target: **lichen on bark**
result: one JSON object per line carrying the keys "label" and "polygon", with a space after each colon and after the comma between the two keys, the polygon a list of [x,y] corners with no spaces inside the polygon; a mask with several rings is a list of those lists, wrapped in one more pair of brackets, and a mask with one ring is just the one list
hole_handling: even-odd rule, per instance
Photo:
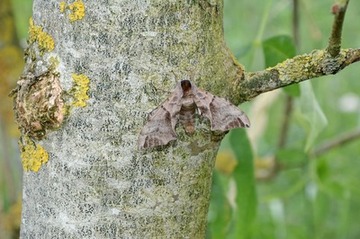
{"label": "lichen on bark", "polygon": [[53,38],[47,33],[45,31],[44,32],[42,27],[35,24],[32,18],[30,18],[29,21],[29,44],[37,43],[40,51],[42,53],[51,51],[54,49],[55,45]]}
{"label": "lichen on bark", "polygon": [[71,105],[74,107],[85,107],[89,98],[88,91],[89,93],[89,85],[90,81],[85,75],[81,74],[72,74],[72,77],[74,84],[70,92],[73,98],[73,101]]}
{"label": "lichen on bark", "polygon": [[[68,9],[63,7],[63,12],[59,11],[59,0],[36,0],[34,4],[34,21],[42,23],[43,30],[53,37],[56,45],[52,52],[58,60],[59,79],[63,88],[68,92],[67,97],[72,97],[73,74],[83,75],[92,81],[78,87],[87,107],[74,108],[61,128],[47,135],[41,142],[51,160],[36,174],[24,174],[23,221],[21,235],[25,237],[50,237],[60,235],[64,238],[149,238],[153,237],[174,238],[180,237],[203,238],[205,234],[213,165],[221,137],[211,137],[209,122],[197,120],[195,137],[187,136],[181,127],[177,128],[178,139],[175,144],[156,150],[144,152],[137,151],[137,138],[148,113],[166,98],[177,82],[183,79],[190,79],[201,88],[214,94],[234,100],[235,91],[239,89],[238,77],[243,75],[242,68],[237,65],[224,43],[222,31],[222,1],[110,1],[106,4],[96,1],[85,1],[86,16],[79,21],[72,23],[64,16]],[[41,59],[34,57],[33,65],[37,66]]]}
{"label": "lichen on bark", "polygon": [[20,141],[20,147],[22,163],[24,171],[29,171],[38,172],[42,165],[46,164],[48,162],[49,156],[45,149],[40,145],[31,140],[28,136],[23,136],[21,140]]}
{"label": "lichen on bark", "polygon": [[60,2],[59,7],[61,13],[67,12],[65,11],[68,10],[69,10],[68,17],[71,23],[72,22],[79,20],[81,20],[85,15],[85,5],[82,0],[75,0],[75,1],[69,4],[68,4],[64,1]]}
{"label": "lichen on bark", "polygon": [[[222,12],[223,2],[219,0],[179,1],[105,1],[84,1],[85,16],[79,21],[71,22],[65,16],[70,10],[66,4],[53,0],[34,0],[34,22],[41,23],[41,29],[52,37],[56,43],[52,53],[59,59],[60,84],[68,90],[74,86],[71,74],[82,74],[91,80],[91,87],[80,87],[82,99],[86,98],[87,106],[74,109],[63,127],[41,141],[52,160],[36,175],[28,173],[24,175],[23,221],[20,234],[25,238],[49,238],[60,235],[64,238],[204,238],[211,183],[211,179],[215,156],[221,137],[216,138],[208,132],[208,122],[197,121],[194,137],[187,136],[181,128],[177,128],[178,139],[175,143],[163,148],[146,152],[137,151],[137,137],[148,113],[163,101],[179,80],[190,79],[201,88],[221,97],[229,98],[233,103],[240,103],[264,92],[312,77],[317,74],[330,74],[359,59],[359,52],[349,51],[337,61],[330,60],[330,66],[304,63],[303,58],[315,59],[322,54],[312,54],[301,56],[276,67],[255,73],[246,73],[229,52],[224,43],[222,28]],[[30,51],[33,66],[42,65],[44,59],[38,57],[37,51]],[[305,65],[292,68],[298,59]],[[299,74],[303,70],[307,70],[307,74]]]}

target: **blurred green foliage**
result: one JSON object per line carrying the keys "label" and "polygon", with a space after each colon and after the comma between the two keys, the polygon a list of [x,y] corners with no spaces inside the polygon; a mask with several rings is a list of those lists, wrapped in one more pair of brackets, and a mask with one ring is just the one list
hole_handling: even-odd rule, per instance
{"label": "blurred green foliage", "polygon": [[[243,140],[244,135],[232,132],[224,140],[217,159],[217,169],[214,173],[213,192],[209,215],[208,238],[268,238],[285,239],[318,238],[360,238],[360,227],[356,224],[360,210],[360,189],[359,185],[360,165],[359,159],[360,155],[359,137],[337,147],[331,147],[322,153],[318,149],[331,140],[335,140],[354,132],[360,132],[360,81],[356,80],[360,68],[355,64],[332,76],[326,76],[259,96],[251,102],[243,104],[241,108],[248,113],[252,123],[251,128],[246,130],[251,146]],[[249,71],[261,70],[294,55],[326,48],[332,25],[333,17],[330,11],[334,0],[323,1],[299,0],[300,16],[298,29],[300,38],[296,48],[291,38],[293,33],[292,18],[292,1],[287,0],[273,1],[247,1],[225,0],[224,18],[224,28],[227,43],[241,64]],[[343,48],[356,48],[360,39],[358,20],[360,9],[360,1],[350,1],[343,29]],[[278,144],[286,117],[289,123],[286,131],[284,144]],[[238,164],[230,170],[223,165],[231,161],[227,155],[231,155]],[[248,172],[253,164],[243,160],[252,160],[254,165],[254,174]],[[292,105],[291,111],[285,111],[289,98]],[[238,228],[234,234],[233,226]]]}
{"label": "blurred green foliage", "polygon": [[28,36],[29,18],[31,17],[32,11],[32,0],[11,0],[16,24],[16,28],[20,42],[26,42],[27,36]]}
{"label": "blurred green foliage", "polygon": [[12,99],[8,96],[10,92],[15,86],[17,80],[21,73],[24,64],[23,59],[23,47],[27,33],[27,29],[28,19],[31,13],[31,7],[32,1],[14,0],[1,0],[0,5],[0,95],[0,100],[1,104],[0,109],[0,239],[18,238],[20,224],[21,206],[21,176],[22,170],[17,143],[18,132],[14,120],[12,108]]}

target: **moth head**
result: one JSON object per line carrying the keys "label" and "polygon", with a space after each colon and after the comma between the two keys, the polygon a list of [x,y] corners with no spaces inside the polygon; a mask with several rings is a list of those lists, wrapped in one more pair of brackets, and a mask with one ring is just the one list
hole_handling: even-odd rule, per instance
{"label": "moth head", "polygon": [[181,83],[181,88],[182,88],[184,92],[186,92],[190,90],[191,90],[191,82],[188,80],[182,80]]}
{"label": "moth head", "polygon": [[184,93],[185,94],[191,90],[192,86],[191,82],[188,80],[182,80],[181,82],[181,86]]}

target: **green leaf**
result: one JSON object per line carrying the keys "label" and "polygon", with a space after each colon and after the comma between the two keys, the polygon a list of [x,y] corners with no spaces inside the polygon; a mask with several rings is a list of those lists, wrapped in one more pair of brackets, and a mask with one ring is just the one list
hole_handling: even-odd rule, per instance
{"label": "green leaf", "polygon": [[215,170],[213,173],[211,200],[208,216],[208,223],[209,221],[208,230],[208,238],[225,238],[226,234],[231,218],[231,212],[232,214],[231,208],[229,202],[226,197],[226,193],[224,188],[227,188],[228,180],[221,180],[223,179],[221,174]]}
{"label": "green leaf", "polygon": [[300,110],[301,112],[299,116],[300,121],[307,132],[307,136],[305,148],[305,152],[309,151],[313,145],[317,137],[320,133],[327,125],[327,120],[314,94],[312,87],[311,82],[307,81],[300,84],[301,93],[300,100]]}
{"label": "green leaf", "polygon": [[[286,59],[294,57],[296,53],[296,47],[291,37],[284,35],[279,35],[266,40],[262,43],[266,67],[276,66],[275,65],[286,60]],[[300,96],[300,90],[298,84],[294,84],[283,88],[286,93],[291,96],[296,97]]]}
{"label": "green leaf", "polygon": [[233,173],[233,177],[236,187],[236,196],[235,200],[236,204],[236,210],[233,214],[232,229],[231,227],[230,238],[235,238],[239,239],[244,238],[249,238],[251,234],[256,214],[257,202],[254,174],[253,157],[251,146],[244,129],[237,128],[232,130],[229,137],[230,144],[237,160],[237,165]]}
{"label": "green leaf", "polygon": [[308,159],[308,155],[299,147],[295,147],[291,148],[282,148],[276,151],[276,158],[281,165],[285,168],[292,168],[301,166],[305,164]]}
{"label": "green leaf", "polygon": [[285,91],[284,92],[293,97],[299,97],[300,95],[300,88],[299,84],[294,84],[281,88]]}
{"label": "green leaf", "polygon": [[251,43],[249,43],[247,44],[236,51],[235,52],[235,57],[238,59],[242,57],[243,57],[250,52],[253,46],[253,44]]}
{"label": "green leaf", "polygon": [[264,41],[262,43],[265,60],[266,67],[269,67],[274,66],[280,62],[281,62],[289,58],[294,57],[296,53],[296,49],[292,39],[291,37],[283,35],[279,35],[268,39]]}

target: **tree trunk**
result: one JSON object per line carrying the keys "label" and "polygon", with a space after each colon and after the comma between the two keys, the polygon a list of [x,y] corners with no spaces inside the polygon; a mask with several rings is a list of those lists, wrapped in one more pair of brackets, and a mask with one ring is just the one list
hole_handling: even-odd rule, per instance
{"label": "tree trunk", "polygon": [[[213,165],[221,137],[213,137],[207,120],[197,119],[195,135],[187,136],[181,127],[177,127],[178,140],[174,143],[157,150],[137,151],[137,138],[148,113],[162,102],[172,90],[177,82],[183,79],[193,80],[199,87],[221,96],[230,96],[239,89],[239,84],[228,84],[243,74],[241,68],[234,63],[224,44],[222,26],[222,0],[174,1],[90,1],[61,2],[53,0],[35,0],[24,75],[17,91],[16,99],[18,120],[22,131],[22,155],[25,168],[21,238],[204,238],[205,234]],[[27,109],[32,115],[29,119],[22,115],[19,109]],[[45,91],[41,98],[46,103],[39,105],[40,100],[31,98]]]}

